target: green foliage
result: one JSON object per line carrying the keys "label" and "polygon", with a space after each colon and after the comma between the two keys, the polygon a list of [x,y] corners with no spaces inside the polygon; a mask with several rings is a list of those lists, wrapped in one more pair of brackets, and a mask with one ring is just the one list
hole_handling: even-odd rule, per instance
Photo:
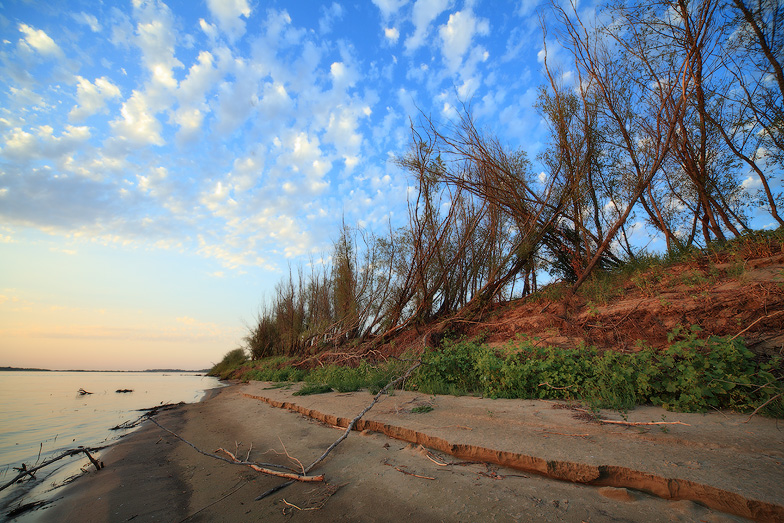
{"label": "green foliage", "polygon": [[259,313],[256,325],[248,328],[248,332],[243,339],[245,345],[253,360],[258,360],[281,353],[282,349],[278,327],[275,319],[268,312]]}
{"label": "green foliage", "polygon": [[583,296],[587,299],[597,304],[606,305],[613,298],[623,293],[623,286],[618,284],[620,278],[617,271],[602,271],[596,270],[583,284],[579,290],[579,294]]}
{"label": "green foliage", "polygon": [[302,396],[316,394],[320,394],[332,392],[333,389],[330,386],[322,384],[306,384],[299,390],[292,395],[297,396]]}
{"label": "green foliage", "polygon": [[[738,340],[722,337],[699,338],[699,329],[676,328],[670,335],[670,346],[662,351],[643,346],[638,352],[629,354],[586,347],[571,349],[535,347],[524,342],[499,350],[467,340],[446,343],[442,348],[423,354],[423,365],[415,375],[412,386],[427,394],[480,394],[495,398],[580,399],[597,408],[630,409],[639,404],[651,403],[672,410],[693,412],[716,408],[750,411],[763,404],[784,390],[776,376],[781,374],[781,360],[774,359],[764,364],[755,363],[753,354]],[[780,398],[769,403],[762,413],[784,418],[784,402]]]}
{"label": "green foliage", "polygon": [[375,394],[402,371],[399,365],[373,366],[364,361],[356,368],[335,365],[331,365],[314,369],[309,373],[305,379],[308,383],[323,383],[340,392],[352,392],[364,388],[368,388],[370,392]]}
{"label": "green foliage", "polygon": [[248,360],[245,350],[241,348],[236,348],[226,353],[221,361],[213,366],[208,373],[208,375],[218,377],[221,379],[227,379],[232,372],[237,369]]}
{"label": "green foliage", "polygon": [[430,405],[421,405],[411,409],[412,414],[413,413],[426,413],[430,412],[434,410],[432,406]]}

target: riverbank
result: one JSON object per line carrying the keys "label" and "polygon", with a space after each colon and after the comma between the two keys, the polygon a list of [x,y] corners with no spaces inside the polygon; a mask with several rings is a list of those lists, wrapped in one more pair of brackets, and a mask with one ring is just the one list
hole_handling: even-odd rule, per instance
{"label": "riverbank", "polygon": [[[723,413],[666,415],[668,422],[680,421],[689,425],[625,425],[588,423],[579,411],[555,407],[559,402],[432,396],[399,391],[382,399],[366,416],[365,432],[352,434],[313,472],[326,475],[327,484],[297,483],[259,502],[253,498],[283,481],[204,456],[151,423],[119,443],[103,457],[106,469],[89,473],[63,492],[63,498],[40,514],[48,521],[205,521],[288,520],[292,515],[310,521],[398,521],[402,518],[420,521],[610,521],[738,521],[738,513],[763,519],[783,514],[784,438],[776,420],[755,417],[745,425],[746,416]],[[286,453],[308,465],[341,435],[341,431],[312,417],[337,425],[355,416],[373,397],[366,392],[293,397],[293,389],[275,389],[259,381],[224,388],[212,399],[158,415],[158,422],[209,453],[221,446],[253,461],[295,464]],[[642,423],[661,421],[660,409],[646,408],[630,411],[627,421]],[[723,511],[706,507],[700,497],[729,500]],[[387,437],[383,432],[395,432],[408,441]],[[668,490],[662,493],[657,477],[665,480]],[[606,418],[622,421],[616,413],[604,413]],[[558,481],[553,476],[581,482]]]}

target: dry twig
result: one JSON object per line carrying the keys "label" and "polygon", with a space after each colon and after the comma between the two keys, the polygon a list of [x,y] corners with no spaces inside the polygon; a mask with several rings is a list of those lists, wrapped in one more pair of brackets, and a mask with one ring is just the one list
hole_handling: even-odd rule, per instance
{"label": "dry twig", "polygon": [[[342,435],[334,442],[327,449],[324,453],[307,467],[304,469],[307,475],[311,470],[328,456],[342,441],[346,439],[357,423],[381,398],[388,390],[395,387],[406,379],[421,365],[421,361],[417,361],[414,365],[409,368],[404,374],[389,383],[375,395],[371,403],[362,410],[349,424]],[[262,499],[294,483],[289,481],[271,489],[263,493],[256,498],[257,501]]]}
{"label": "dry twig", "polygon": [[384,459],[383,464],[389,466],[402,473],[408,475],[424,479],[430,480],[434,480],[437,478],[426,476],[424,476],[409,472],[399,467],[389,463],[385,460]]}
{"label": "dry twig", "polygon": [[63,458],[84,453],[96,468],[97,471],[103,468],[103,464],[98,462],[91,454],[90,451],[94,452],[106,447],[93,448],[80,447],[68,450],[53,458],[49,459],[37,466],[29,468],[24,463],[19,467],[13,467],[20,473],[11,480],[0,486],[0,492],[28,475],[35,480],[34,473],[40,469]]}
{"label": "dry twig", "polygon": [[770,398],[765,402],[754,410],[744,423],[748,423],[753,417],[755,415],[763,408],[770,403],[778,398],[782,397],[784,393],[780,393]]}
{"label": "dry twig", "polygon": [[[164,427],[153,418],[148,418],[160,428],[188,445],[198,452],[203,455],[229,463],[246,466],[264,474],[281,477],[294,481],[309,482],[324,481],[323,475],[317,476],[312,476],[302,475],[285,466],[275,464],[261,463],[256,463],[239,460],[234,454],[224,449],[220,448],[215,452],[222,452],[230,456],[227,458],[201,450],[192,443],[170,430]],[[288,470],[292,472],[282,472],[271,469],[267,467],[274,467]]]}
{"label": "dry twig", "polygon": [[[303,474],[281,472],[262,467],[254,463],[240,460],[231,452],[222,448],[218,448],[215,452],[223,452],[230,458],[230,462],[241,465],[244,465],[258,472],[270,475],[303,482],[319,482],[324,480],[324,475],[314,476],[310,476]],[[213,457],[220,458],[219,456],[215,456]]]}

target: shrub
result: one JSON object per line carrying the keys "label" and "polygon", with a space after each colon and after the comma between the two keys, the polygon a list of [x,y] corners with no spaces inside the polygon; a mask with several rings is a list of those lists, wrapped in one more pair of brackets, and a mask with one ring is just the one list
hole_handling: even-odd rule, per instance
{"label": "shrub", "polygon": [[226,353],[221,361],[213,366],[208,373],[208,375],[218,377],[221,379],[226,379],[230,374],[230,373],[238,368],[248,360],[245,350],[241,348],[236,348]]}
{"label": "shrub", "polygon": [[433,394],[463,394],[476,393],[495,398],[580,399],[597,408],[630,409],[637,405],[649,403],[677,411],[704,411],[710,408],[723,408],[749,412],[769,401],[762,413],[784,418],[784,401],[780,395],[784,389],[776,376],[781,374],[781,359],[775,359],[761,364],[756,362],[753,355],[739,340],[726,337],[699,338],[699,328],[686,329],[679,327],[670,332],[670,346],[663,350],[642,346],[638,352],[629,354],[612,351],[601,352],[591,346],[569,349],[535,347],[524,342],[499,350],[467,340],[446,343],[439,349],[422,354],[422,364],[411,385],[422,392]]}

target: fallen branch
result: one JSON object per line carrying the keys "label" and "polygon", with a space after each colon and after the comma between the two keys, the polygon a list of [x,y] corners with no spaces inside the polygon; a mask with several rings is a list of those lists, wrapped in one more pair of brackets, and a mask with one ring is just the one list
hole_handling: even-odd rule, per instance
{"label": "fallen branch", "polygon": [[546,386],[552,389],[559,390],[563,390],[568,389],[574,386],[575,385],[570,385],[562,387],[554,386],[552,385],[548,382],[544,382],[537,385],[540,387],[542,386]]}
{"label": "fallen branch", "polygon": [[255,471],[269,475],[290,479],[295,481],[310,482],[319,482],[324,480],[324,476],[309,476],[296,473],[291,473],[279,472],[259,466],[251,462],[239,460],[234,454],[227,450],[219,447],[215,452],[223,452],[228,456],[233,463],[247,466]]}
{"label": "fallen branch", "polygon": [[773,401],[781,397],[784,393],[780,393],[770,398],[765,402],[754,410],[744,423],[748,423],[760,410]]}
{"label": "fallen branch", "polygon": [[[417,361],[414,365],[407,370],[403,375],[390,382],[375,395],[371,403],[362,410],[349,424],[342,435],[334,442],[327,449],[323,454],[309,465],[305,470],[305,474],[309,474],[311,470],[328,456],[342,441],[346,439],[357,423],[380,399],[389,389],[395,387],[406,379],[421,365],[421,361]],[[255,498],[256,502],[294,483],[290,481],[272,488]]]}
{"label": "fallen branch", "polygon": [[145,412],[137,418],[134,421],[128,420],[108,430],[123,430],[133,428],[139,425],[144,421],[162,411],[170,410],[184,404],[184,401],[176,404],[171,403],[163,404],[154,407],[137,409],[137,412]]}
{"label": "fallen branch", "polygon": [[546,430],[541,432],[548,434],[567,436],[572,437],[579,437],[586,438],[590,437],[590,434],[573,434],[547,431]]}
{"label": "fallen branch", "polygon": [[80,388],[77,392],[81,395],[89,395],[94,393],[90,392],[89,392],[82,388]]}
{"label": "fallen branch", "polygon": [[14,469],[19,471],[19,474],[11,480],[1,486],[0,487],[0,491],[1,491],[28,475],[32,478],[35,479],[34,473],[40,469],[64,458],[82,453],[86,455],[97,470],[103,469],[103,464],[94,459],[90,452],[100,450],[106,447],[94,448],[77,447],[77,448],[68,450],[57,456],[48,460],[37,466],[31,468],[27,468],[27,465],[23,463],[20,467],[14,467]]}
{"label": "fallen branch", "polygon": [[597,414],[588,410],[575,407],[571,407],[570,410],[586,413],[593,417],[593,420],[600,423],[611,424],[615,424],[629,426],[643,426],[666,425],[677,425],[692,426],[689,424],[678,421],[668,422],[664,421],[654,422],[634,422],[615,420],[607,420],[599,418]]}
{"label": "fallen branch", "polygon": [[425,457],[435,464],[439,466],[464,466],[476,464],[483,464],[487,465],[487,463],[483,461],[458,461],[446,462],[440,461],[435,458],[430,451],[425,448],[424,446],[420,445],[420,449],[425,450]]}
{"label": "fallen branch", "polygon": [[[284,498],[280,499],[286,506],[302,511],[312,511],[322,509],[326,503],[339,489],[345,485],[335,485],[325,484],[323,491],[320,497],[311,499],[306,502],[310,506],[301,507],[289,502]],[[285,506],[283,510],[284,515],[288,515]]]}
{"label": "fallen branch", "polygon": [[766,315],[759,318],[753,322],[745,328],[732,337],[731,340],[735,339],[742,334],[747,331],[757,323],[762,320],[776,315],[781,313],[784,312],[784,311],[777,311],[775,312],[770,314],[766,314]]}
{"label": "fallen branch", "polygon": [[[232,464],[240,465],[249,467],[259,472],[270,475],[281,477],[295,481],[309,482],[324,481],[323,475],[319,476],[313,476],[301,475],[292,469],[281,465],[266,463],[258,463],[238,460],[232,453],[222,448],[215,452],[221,451],[225,453],[231,458],[227,458],[215,454],[203,451],[184,438],[163,426],[153,418],[149,418],[149,420],[165,431],[191,447],[202,455],[223,461]],[[268,467],[275,467],[292,471],[290,472],[281,472],[269,469]]]}
{"label": "fallen branch", "polygon": [[615,424],[633,426],[660,425],[677,425],[692,426],[689,424],[678,421],[670,422],[663,421],[655,422],[635,422],[621,421],[611,420],[597,419],[598,422],[610,424]]}
{"label": "fallen branch", "polygon": [[391,467],[400,472],[404,474],[423,479],[431,480],[435,480],[437,478],[426,476],[424,476],[409,472],[401,468],[391,464],[384,460],[383,464]]}

